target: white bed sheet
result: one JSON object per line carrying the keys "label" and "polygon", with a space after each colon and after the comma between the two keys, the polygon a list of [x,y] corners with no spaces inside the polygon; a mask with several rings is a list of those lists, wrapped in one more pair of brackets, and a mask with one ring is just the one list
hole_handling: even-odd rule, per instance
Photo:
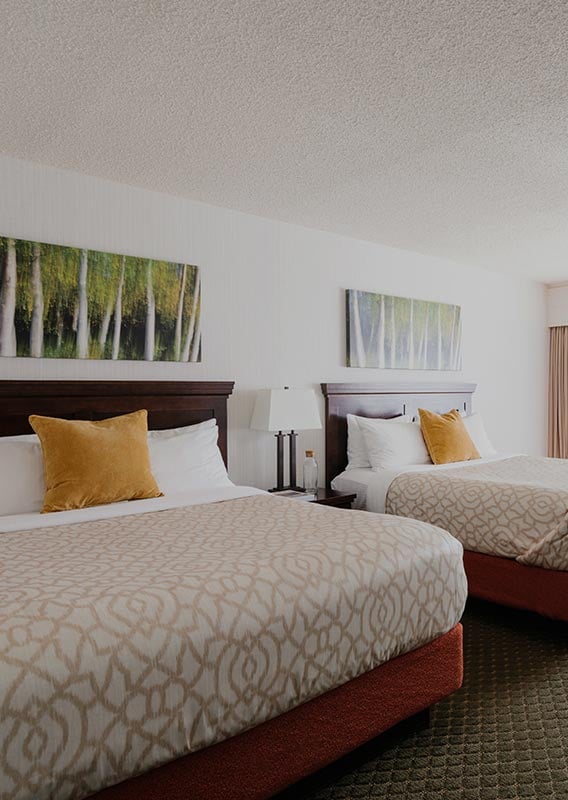
{"label": "white bed sheet", "polygon": [[401,474],[410,472],[443,471],[477,465],[510,458],[517,454],[496,454],[496,455],[474,460],[441,465],[430,464],[409,466],[393,470],[354,469],[345,471],[332,480],[331,486],[335,491],[357,492],[357,498],[353,507],[377,513],[385,513],[385,504],[388,490],[393,480]]}
{"label": "white bed sheet", "polygon": [[162,497],[100,505],[88,508],[42,514],[38,512],[14,515],[0,516],[0,533],[31,530],[70,524],[167,510],[182,507],[222,501],[266,493],[260,489],[244,486],[227,486],[181,492]]}
{"label": "white bed sheet", "polygon": [[336,491],[343,492],[356,493],[356,500],[352,503],[352,508],[362,510],[367,510],[367,493],[370,486],[376,482],[378,473],[373,470],[370,468],[355,468],[344,471],[331,481],[331,488]]}

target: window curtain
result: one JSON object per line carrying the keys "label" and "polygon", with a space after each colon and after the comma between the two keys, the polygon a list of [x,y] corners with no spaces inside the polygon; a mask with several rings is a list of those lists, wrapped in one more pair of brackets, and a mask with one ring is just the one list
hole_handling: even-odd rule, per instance
{"label": "window curtain", "polygon": [[548,423],[548,456],[558,458],[568,458],[568,325],[550,328],[549,375]]}

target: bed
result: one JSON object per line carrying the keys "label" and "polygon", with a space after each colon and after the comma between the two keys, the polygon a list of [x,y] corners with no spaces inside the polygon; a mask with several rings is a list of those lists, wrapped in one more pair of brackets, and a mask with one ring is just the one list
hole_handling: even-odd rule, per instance
{"label": "bed", "polygon": [[471,414],[475,384],[445,384],[321,384],[326,400],[326,474],[330,485],[337,490],[357,492],[355,507],[428,521],[448,530],[462,542],[470,595],[509,606],[537,612],[548,617],[568,621],[568,532],[566,514],[568,507],[568,462],[554,459],[532,458],[516,454],[495,454],[476,461],[437,466],[424,464],[395,470],[347,469],[347,414],[373,418],[395,418],[403,414],[413,418],[421,407],[441,414],[455,408],[467,415]]}
{"label": "bed", "polygon": [[[250,487],[224,486],[151,499],[45,515],[0,517],[0,795],[11,799],[96,797],[100,800],[150,799],[251,800],[270,797],[408,719],[417,719],[434,703],[459,688],[462,678],[462,634],[459,622],[466,596],[461,545],[445,532],[414,520],[383,519],[275,497]],[[233,384],[224,382],[0,382],[0,436],[27,435],[29,413],[97,420],[146,407],[151,429],[177,428],[217,418],[220,450],[227,457],[227,400]]]}

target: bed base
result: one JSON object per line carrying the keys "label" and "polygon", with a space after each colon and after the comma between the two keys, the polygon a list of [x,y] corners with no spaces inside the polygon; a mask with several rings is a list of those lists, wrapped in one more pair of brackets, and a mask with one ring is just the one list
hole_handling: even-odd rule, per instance
{"label": "bed base", "polygon": [[273,796],[272,800],[308,800],[315,792],[324,789],[383,753],[410,736],[428,730],[430,723],[430,707],[397,724],[345,756],[312,774]]}
{"label": "bed base", "polygon": [[[396,658],[282,715],[225,741],[183,757],[93,795],[96,800],[155,800],[162,797],[171,800],[266,800],[351,753],[405,720],[424,723],[425,715],[417,716],[461,686],[463,674],[462,628],[459,623],[449,632],[423,647]],[[300,798],[301,788],[296,786],[281,797]]]}
{"label": "bed base", "polygon": [[468,591],[471,596],[510,607],[534,612],[549,618],[568,622],[568,572],[545,569],[540,567],[523,565],[515,560],[464,550],[464,565],[468,580]]}

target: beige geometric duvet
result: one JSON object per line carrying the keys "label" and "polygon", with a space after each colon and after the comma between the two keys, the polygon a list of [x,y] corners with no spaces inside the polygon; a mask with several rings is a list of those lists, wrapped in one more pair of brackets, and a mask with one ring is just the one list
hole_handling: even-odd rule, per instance
{"label": "beige geometric duvet", "polygon": [[403,473],[393,480],[388,490],[386,502],[387,513],[426,521],[448,530],[469,550],[516,559],[521,563],[559,570],[568,570],[568,460],[519,456],[500,460],[448,469]]}
{"label": "beige geometric duvet", "polygon": [[328,508],[262,495],[190,507],[0,535],[0,796],[4,799],[80,798],[127,777],[230,736],[281,713],[451,629],[461,616],[466,594],[461,545],[446,533],[422,522]]}

